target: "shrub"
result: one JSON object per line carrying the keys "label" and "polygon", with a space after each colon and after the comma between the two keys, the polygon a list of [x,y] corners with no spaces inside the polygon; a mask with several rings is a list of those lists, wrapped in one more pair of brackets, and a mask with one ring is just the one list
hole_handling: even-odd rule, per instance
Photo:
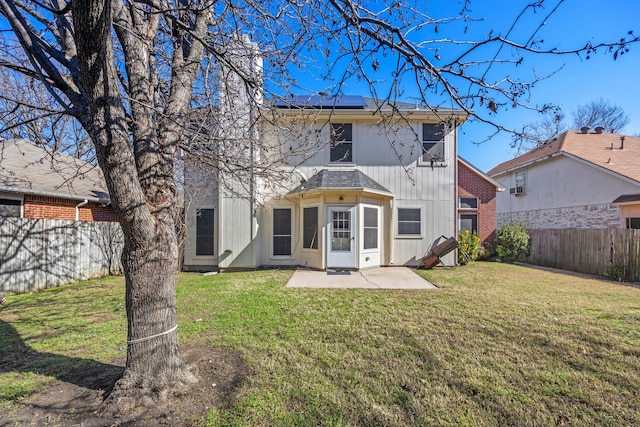
{"label": "shrub", "polygon": [[469,261],[473,261],[477,259],[480,253],[481,245],[480,239],[475,232],[471,233],[470,231],[465,229],[460,232],[457,239],[459,244],[458,257],[458,264],[465,265]]}
{"label": "shrub", "polygon": [[505,223],[500,226],[496,233],[496,250],[501,261],[510,263],[518,261],[523,261],[530,253],[531,244],[530,240],[530,236],[526,229],[517,223]]}
{"label": "shrub", "polygon": [[478,260],[488,260],[496,256],[497,254],[496,249],[494,244],[490,242],[482,242],[479,253]]}

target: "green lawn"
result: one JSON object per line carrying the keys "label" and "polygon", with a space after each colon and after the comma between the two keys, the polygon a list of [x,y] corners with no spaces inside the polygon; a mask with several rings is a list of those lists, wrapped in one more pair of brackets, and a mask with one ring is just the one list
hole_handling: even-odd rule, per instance
{"label": "green lawn", "polygon": [[[456,269],[418,272],[441,289],[437,291],[423,291],[287,289],[283,287],[292,272],[274,270],[204,276],[183,273],[178,280],[179,335],[183,345],[205,345],[239,351],[251,370],[232,406],[209,412],[208,425],[280,425],[291,426],[322,425],[480,425],[640,425],[640,298],[640,288],[518,266],[489,263],[476,263]],[[66,370],[80,369],[86,359],[105,363],[124,355],[126,334],[123,278],[109,278],[9,298],[9,305],[0,312],[0,409],[9,410],[16,399],[23,399]],[[22,345],[51,357],[35,357],[32,367],[27,360],[14,369],[6,349]]]}

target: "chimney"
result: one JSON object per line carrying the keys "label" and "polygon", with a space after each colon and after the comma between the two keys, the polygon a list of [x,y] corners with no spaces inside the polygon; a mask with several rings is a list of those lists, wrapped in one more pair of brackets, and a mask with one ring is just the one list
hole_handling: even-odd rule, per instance
{"label": "chimney", "polygon": [[604,130],[604,127],[600,126],[596,127],[595,130],[596,134],[602,134]]}
{"label": "chimney", "polygon": [[590,128],[587,126],[585,126],[580,129],[582,134],[587,134]]}
{"label": "chimney", "polygon": [[618,149],[623,150],[624,148],[624,146],[625,136],[621,136],[620,138],[621,142],[620,148]]}

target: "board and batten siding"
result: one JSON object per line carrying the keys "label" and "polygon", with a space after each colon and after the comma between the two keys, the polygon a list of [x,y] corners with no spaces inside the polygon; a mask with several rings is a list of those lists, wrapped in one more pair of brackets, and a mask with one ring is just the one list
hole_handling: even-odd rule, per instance
{"label": "board and batten siding", "polygon": [[[421,164],[422,146],[421,141],[415,138],[421,134],[422,122],[411,123],[412,129],[399,128],[388,138],[378,123],[343,120],[336,118],[336,122],[353,123],[353,163],[330,163],[328,143],[308,158],[292,158],[292,164],[303,163],[295,167],[309,177],[323,169],[357,168],[386,188],[394,195],[392,213],[389,208],[383,209],[382,219],[385,227],[392,226],[393,258],[387,262],[397,265],[415,265],[426,253],[435,239],[442,235],[449,237],[456,235],[455,224],[456,198],[456,129],[452,130],[445,136],[446,158],[446,166]],[[422,239],[397,237],[397,208],[418,207],[422,209]],[[329,127],[323,123],[312,126],[320,136],[320,140],[328,140]],[[290,143],[281,138],[281,146],[286,149]],[[454,263],[450,255],[445,262]],[[266,135],[273,135],[270,131]]]}
{"label": "board and batten siding", "polygon": [[0,294],[13,294],[30,292],[82,280],[120,273],[122,269],[120,257],[124,240],[119,224],[112,222],[89,222],[16,218],[3,218],[0,221]]}

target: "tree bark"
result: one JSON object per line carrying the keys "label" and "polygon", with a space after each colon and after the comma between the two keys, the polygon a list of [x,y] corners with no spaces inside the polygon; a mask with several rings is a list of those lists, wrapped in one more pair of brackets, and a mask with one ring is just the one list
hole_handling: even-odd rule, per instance
{"label": "tree bark", "polygon": [[[73,14],[76,43],[83,84],[90,107],[92,120],[87,127],[95,145],[98,161],[103,171],[112,202],[122,227],[125,239],[122,259],[126,280],[126,304],[128,323],[128,345],[126,370],[102,408],[107,412],[117,411],[168,397],[170,391],[196,381],[180,356],[176,326],[175,270],[177,262],[177,242],[171,206],[176,200],[167,199],[166,192],[141,185],[131,146],[125,111],[120,93],[111,36],[111,5],[109,0],[73,1]],[[153,194],[163,194],[163,201],[153,200]],[[155,140],[150,144],[157,147],[160,143],[154,132]]]}

